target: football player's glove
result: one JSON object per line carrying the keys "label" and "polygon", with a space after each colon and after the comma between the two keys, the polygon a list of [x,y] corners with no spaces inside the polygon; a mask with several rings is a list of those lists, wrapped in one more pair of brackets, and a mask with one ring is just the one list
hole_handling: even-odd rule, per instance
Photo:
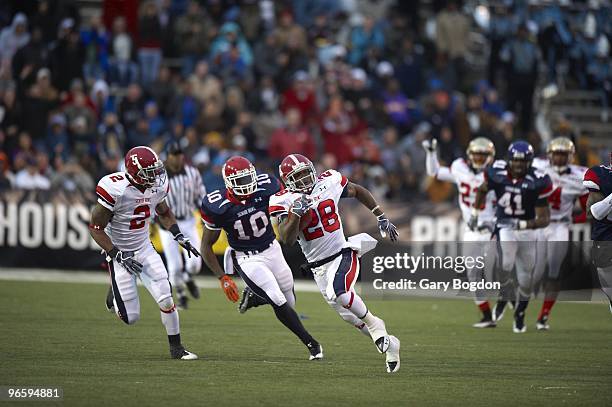
{"label": "football player's glove", "polygon": [[497,222],[497,226],[501,229],[510,229],[515,230],[519,229],[519,220],[514,218],[502,218],[504,219],[499,219]]}
{"label": "football player's glove", "polygon": [[291,208],[291,212],[297,216],[300,217],[304,216],[310,209],[311,201],[305,194],[302,194],[299,198],[295,200]]}
{"label": "football player's glove", "polygon": [[114,248],[108,254],[111,259],[116,262],[122,266],[131,274],[138,277],[142,270],[143,266],[142,264],[134,259],[135,254],[131,251],[120,251]]}
{"label": "football player's glove", "polygon": [[230,301],[235,302],[239,301],[239,294],[238,289],[235,283],[232,278],[228,275],[224,275],[219,279],[222,288],[226,296]]}
{"label": "football player's glove", "polygon": [[468,228],[472,231],[476,231],[478,227],[478,214],[476,213],[472,213],[467,223]]}
{"label": "football player's glove", "polygon": [[427,139],[422,141],[422,145],[424,149],[428,151],[433,153],[434,152],[437,150],[437,139],[433,138],[435,139],[427,140]]}
{"label": "football player's glove", "polygon": [[189,239],[185,237],[182,233],[180,233],[176,235],[175,234],[174,239],[179,245],[185,249],[189,258],[193,255],[192,254],[196,257],[200,257],[200,254],[198,250],[191,244]]}
{"label": "football player's glove", "polygon": [[378,223],[378,227],[381,235],[384,239],[388,234],[391,241],[396,241],[399,235],[396,226],[388,219],[384,213],[377,216]]}
{"label": "football player's glove", "polygon": [[481,224],[477,226],[477,230],[480,232],[487,231],[493,234],[495,226],[493,222],[482,222]]}

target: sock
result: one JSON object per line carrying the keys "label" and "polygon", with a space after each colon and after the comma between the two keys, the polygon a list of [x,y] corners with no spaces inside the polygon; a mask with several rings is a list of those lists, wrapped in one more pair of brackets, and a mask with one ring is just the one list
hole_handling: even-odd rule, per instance
{"label": "sock", "polygon": [[488,301],[477,301],[477,304],[482,313],[484,318],[487,319],[492,319],[492,315],[489,303]]}
{"label": "sock", "polygon": [[306,330],[302,324],[295,310],[286,303],[280,306],[273,306],[275,314],[280,322],[282,323],[290,330],[301,340],[303,344],[307,345],[310,343],[317,343],[312,337]]}
{"label": "sock", "polygon": [[181,346],[181,343],[180,334],[176,334],[174,335],[168,335],[168,340],[171,348],[172,347],[176,347]]}
{"label": "sock", "polygon": [[543,303],[542,307],[538,316],[538,320],[541,320],[544,316],[548,316],[556,300],[552,299],[545,299]]}
{"label": "sock", "polygon": [[517,314],[524,313],[528,305],[529,301],[525,300],[520,300],[522,301],[518,301],[518,304],[515,309],[515,313]]}
{"label": "sock", "polygon": [[179,328],[179,316],[174,305],[170,310],[166,311],[160,309],[161,318],[162,322],[166,329],[168,335],[175,335],[179,334],[180,329]]}
{"label": "sock", "polygon": [[358,318],[363,320],[363,319],[369,311],[360,296],[353,291],[349,291],[351,292],[341,294],[336,298],[336,302],[346,309],[352,313]]}

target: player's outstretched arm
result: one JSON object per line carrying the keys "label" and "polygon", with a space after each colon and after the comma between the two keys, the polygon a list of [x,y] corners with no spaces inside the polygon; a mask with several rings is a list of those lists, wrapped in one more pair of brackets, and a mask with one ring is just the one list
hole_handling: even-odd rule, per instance
{"label": "player's outstretched arm", "polygon": [[156,211],[159,221],[164,228],[172,233],[175,241],[184,248],[189,258],[193,255],[199,258],[200,254],[196,248],[192,246],[188,238],[185,237],[178,226],[174,215],[167,204],[165,199],[156,206]]}
{"label": "player's outstretched arm", "polygon": [[587,201],[587,217],[590,219],[594,219],[601,220],[606,218],[612,211],[612,193],[606,198],[600,191],[590,191]]}
{"label": "player's outstretched arm", "polygon": [[90,221],[89,230],[90,234],[94,240],[107,254],[111,252],[114,246],[110,238],[105,231],[105,229],[109,222],[113,214],[112,212],[100,204],[98,202],[92,211]]}
{"label": "player's outstretched arm", "polygon": [[484,205],[488,191],[488,187],[486,182],[483,182],[477,190],[474,205],[472,209],[471,215],[467,225],[470,230],[476,230],[478,223],[479,212],[480,212],[478,208],[484,207]]}
{"label": "player's outstretched arm", "polygon": [[220,281],[221,286],[227,298],[233,302],[237,302],[239,298],[238,288],[230,276],[226,275],[217,258],[213,250],[213,246],[220,236],[221,230],[212,230],[205,225],[203,228],[200,251],[204,262],[207,266]]}
{"label": "player's outstretched arm", "polygon": [[346,188],[346,193],[345,197],[351,197],[355,198],[363,205],[367,208],[376,216],[380,233],[384,239],[388,234],[391,241],[396,241],[398,237],[398,232],[396,226],[390,222],[369,190],[362,186],[348,181]]}
{"label": "player's outstretched arm", "polygon": [[426,152],[426,172],[428,176],[434,177],[440,181],[451,182],[455,182],[455,179],[449,167],[440,166],[437,155],[437,142],[436,138],[431,140],[425,140],[421,143]]}

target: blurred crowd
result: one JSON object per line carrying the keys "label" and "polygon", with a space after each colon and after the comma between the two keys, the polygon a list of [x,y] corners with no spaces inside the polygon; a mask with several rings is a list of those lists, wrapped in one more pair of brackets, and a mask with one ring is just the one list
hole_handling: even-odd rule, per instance
{"label": "blurred crowd", "polygon": [[[171,141],[179,140],[189,162],[201,169],[206,186],[211,190],[222,185],[220,168],[225,159],[234,154],[247,155],[262,170],[272,171],[285,154],[296,152],[307,155],[323,167],[335,167],[387,199],[409,199],[422,191],[425,168],[422,140],[434,137],[439,140],[441,161],[447,163],[462,155],[469,140],[479,135],[493,139],[500,157],[513,139],[525,137],[541,149],[541,140],[534,128],[534,94],[539,88],[563,81],[564,86],[600,91],[603,107],[608,105],[611,78],[609,41],[612,28],[607,2],[520,1],[480,2],[432,1],[425,5],[415,1],[383,0],[232,0],[103,0],[101,12],[84,15],[73,0],[23,0],[0,2],[0,188],[92,190],[101,176],[119,169],[125,152],[134,145],[149,145],[161,153]],[[486,39],[487,57],[480,66],[472,50],[475,33]],[[556,131],[577,139],[569,123],[561,123]]]}

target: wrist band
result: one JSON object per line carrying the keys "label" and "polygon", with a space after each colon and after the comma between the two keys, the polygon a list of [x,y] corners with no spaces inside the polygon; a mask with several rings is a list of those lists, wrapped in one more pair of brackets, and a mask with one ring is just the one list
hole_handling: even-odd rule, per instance
{"label": "wrist band", "polygon": [[376,205],[375,207],[371,209],[372,214],[373,213],[377,210],[380,209],[380,205]]}
{"label": "wrist band", "polygon": [[384,217],[385,217],[385,213],[384,212],[382,213],[381,214],[376,216],[377,218],[377,220],[379,220]]}
{"label": "wrist band", "polygon": [[519,229],[527,229],[528,223],[528,221],[524,220],[519,220],[519,221],[518,225]]}

